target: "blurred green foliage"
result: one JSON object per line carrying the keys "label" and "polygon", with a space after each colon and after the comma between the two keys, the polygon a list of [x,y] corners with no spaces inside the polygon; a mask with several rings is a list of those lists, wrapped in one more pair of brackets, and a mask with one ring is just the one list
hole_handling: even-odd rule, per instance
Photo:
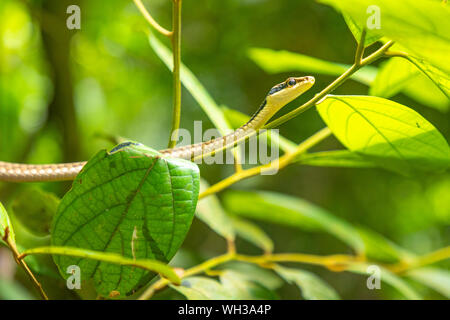
{"label": "blurred green foliage", "polygon": [[[168,140],[172,105],[172,83],[171,74],[151,49],[145,31],[148,25],[130,0],[98,0],[70,1],[82,8],[82,31],[70,31],[70,47],[49,53],[48,39],[67,32],[63,15],[53,15],[51,8],[58,0],[25,1],[1,0],[0,5],[0,160],[40,163],[58,162],[66,158],[63,131],[69,129],[63,119],[52,117],[50,107],[57,88],[68,102],[73,101],[77,127],[76,141],[81,147],[73,160],[88,158],[100,149],[112,146],[104,137],[110,135],[130,138],[157,149],[164,148]],[[288,77],[292,72],[267,74],[248,57],[249,49],[256,47],[285,50],[344,64],[352,63],[356,43],[342,17],[333,9],[310,0],[185,0],[183,8],[182,60],[195,74],[218,103],[249,114],[256,110],[270,87]],[[256,177],[233,186],[237,189],[250,188],[278,192],[306,199],[342,219],[378,232],[407,250],[421,255],[450,244],[450,173],[444,173],[413,179],[375,168],[359,169],[292,166],[276,175]],[[293,228],[265,223],[257,223],[274,240],[275,250],[321,254],[350,252],[346,246],[329,235],[306,232]],[[192,265],[224,251],[225,242],[198,220],[193,225],[180,253],[175,259],[174,265]],[[398,293],[388,288],[370,291],[365,286],[365,278],[352,274],[337,274],[318,268],[304,267],[312,270],[338,291],[340,298],[397,298]],[[298,143],[325,125],[318,114],[312,109],[282,126],[279,133]],[[397,94],[392,99],[412,108],[424,116],[447,138],[449,134],[449,115],[419,103],[403,94]],[[183,89],[182,128],[193,129],[193,120],[202,120],[204,129],[213,125],[187,91]],[[163,26],[169,26],[171,19],[171,0],[146,1],[147,7]],[[211,184],[222,179],[231,172],[232,166],[201,166],[202,177]],[[70,75],[72,82],[55,86],[58,51],[69,50],[70,58],[65,70],[57,70]],[[286,110],[296,107],[330,82],[335,77],[313,74],[316,78],[316,86]],[[336,94],[368,94],[368,87],[353,80],[336,90]],[[22,186],[0,183],[0,201],[8,205]],[[67,189],[67,184],[41,184],[44,188],[62,196]],[[237,244],[243,253],[258,253],[259,249],[239,240]],[[442,297],[425,287],[414,284],[425,298]],[[317,151],[343,147],[333,138],[328,140]],[[281,293],[289,297],[298,297],[295,287],[286,285]],[[64,114],[70,103],[55,106]]]}

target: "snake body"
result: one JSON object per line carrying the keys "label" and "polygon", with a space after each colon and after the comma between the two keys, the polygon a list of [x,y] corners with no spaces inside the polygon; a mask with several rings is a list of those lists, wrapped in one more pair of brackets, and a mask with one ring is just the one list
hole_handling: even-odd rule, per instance
{"label": "snake body", "polygon": [[[160,150],[161,155],[189,160],[209,155],[226,148],[245,138],[265,125],[270,118],[284,106],[312,87],[315,81],[313,77],[307,76],[296,78],[292,77],[272,88],[267,95],[259,109],[255,113],[248,122],[230,134],[204,142],[170,149]],[[56,181],[73,180],[82,169],[87,162],[78,162],[54,164],[25,164],[5,162],[0,161],[0,181],[21,182]]]}

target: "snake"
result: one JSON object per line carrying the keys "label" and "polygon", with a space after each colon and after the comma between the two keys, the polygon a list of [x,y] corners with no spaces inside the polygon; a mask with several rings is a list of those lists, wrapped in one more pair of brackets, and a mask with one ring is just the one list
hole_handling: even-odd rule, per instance
{"label": "snake", "polygon": [[[302,77],[290,77],[283,82],[278,84],[271,88],[259,108],[252,116],[249,121],[229,134],[204,142],[168,149],[160,150],[159,153],[164,156],[183,159],[192,161],[199,156],[204,157],[213,154],[218,151],[225,149],[248,137],[260,129],[282,108],[308,90],[314,85],[315,79],[311,76],[306,76]],[[50,164],[27,164],[7,162],[0,161],[0,181],[15,182],[40,182],[74,180],[88,161],[79,162]],[[113,149],[118,150],[121,145]]]}

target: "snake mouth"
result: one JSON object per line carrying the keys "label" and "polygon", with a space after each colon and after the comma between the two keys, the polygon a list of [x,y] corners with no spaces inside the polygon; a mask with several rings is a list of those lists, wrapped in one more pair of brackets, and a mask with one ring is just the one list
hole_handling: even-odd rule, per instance
{"label": "snake mouth", "polygon": [[315,78],[312,76],[306,76],[302,77],[296,78],[294,79],[298,82],[296,83],[310,83],[312,86],[315,82]]}

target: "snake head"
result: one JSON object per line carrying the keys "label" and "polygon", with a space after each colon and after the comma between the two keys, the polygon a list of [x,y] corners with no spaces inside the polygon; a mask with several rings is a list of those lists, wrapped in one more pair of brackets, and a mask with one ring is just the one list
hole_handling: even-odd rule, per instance
{"label": "snake head", "polygon": [[285,81],[273,87],[269,92],[267,98],[267,102],[271,103],[272,106],[277,106],[278,110],[287,104],[295,99],[313,86],[315,82],[315,78],[311,76],[306,76],[304,77],[290,77]]}

